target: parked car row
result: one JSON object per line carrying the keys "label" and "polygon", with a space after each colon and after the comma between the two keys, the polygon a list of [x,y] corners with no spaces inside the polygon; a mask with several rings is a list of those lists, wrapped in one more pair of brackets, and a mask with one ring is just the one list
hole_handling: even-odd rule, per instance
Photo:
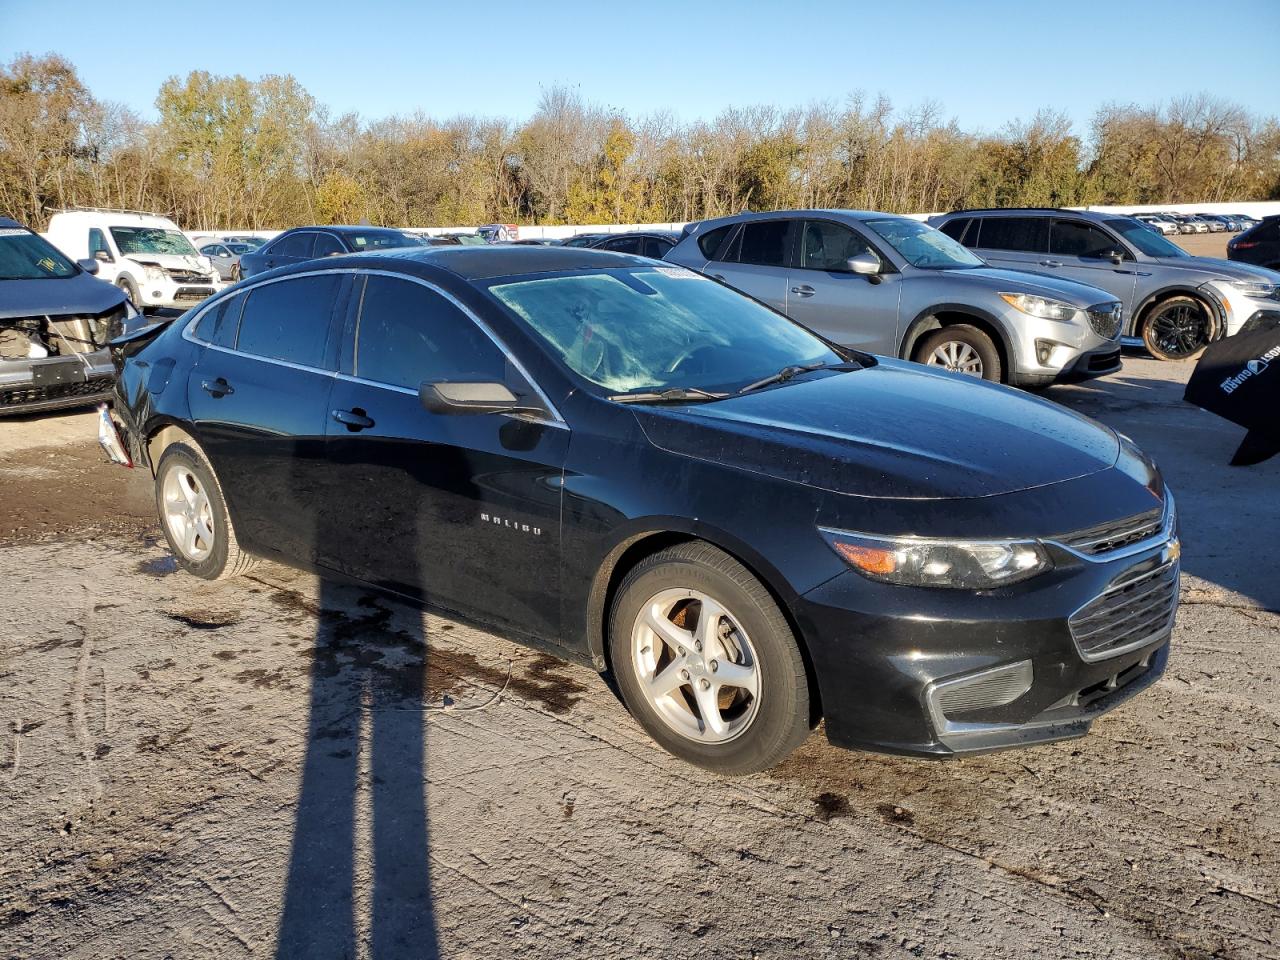
{"label": "parked car row", "polygon": [[1166,235],[1223,232],[1239,232],[1250,228],[1258,222],[1255,218],[1241,214],[1215,214],[1135,213],[1133,218],[1159,233]]}

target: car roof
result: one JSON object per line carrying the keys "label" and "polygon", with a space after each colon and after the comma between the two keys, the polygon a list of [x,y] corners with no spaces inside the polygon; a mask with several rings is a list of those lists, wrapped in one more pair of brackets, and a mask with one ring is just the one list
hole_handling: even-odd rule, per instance
{"label": "car roof", "polygon": [[10,218],[4,217],[0,217],[0,228],[11,228],[28,229],[22,224]]}
{"label": "car roof", "polygon": [[406,231],[397,228],[368,225],[308,225],[290,228],[286,233],[304,230],[308,231],[325,230],[335,232],[340,234],[349,232],[388,231],[409,235]]}

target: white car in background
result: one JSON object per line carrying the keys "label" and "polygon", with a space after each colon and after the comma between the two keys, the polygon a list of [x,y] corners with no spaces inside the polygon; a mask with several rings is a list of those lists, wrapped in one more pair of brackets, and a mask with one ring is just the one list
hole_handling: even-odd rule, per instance
{"label": "white car in background", "polygon": [[224,284],[209,257],[200,254],[174,222],[165,217],[141,212],[103,209],[84,209],[56,213],[51,219],[45,237],[72,259],[92,259],[100,263],[98,277],[118,286],[139,309],[170,308],[186,309],[223,288]]}
{"label": "white car in background", "polygon": [[1154,228],[1162,235],[1175,235],[1180,232],[1178,223],[1155,214],[1135,214],[1134,217],[1145,224]]}

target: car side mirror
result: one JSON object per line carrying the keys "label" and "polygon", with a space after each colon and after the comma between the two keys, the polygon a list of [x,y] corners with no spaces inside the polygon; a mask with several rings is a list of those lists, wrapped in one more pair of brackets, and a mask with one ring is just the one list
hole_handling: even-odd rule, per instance
{"label": "car side mirror", "polygon": [[93,260],[104,263],[110,263],[114,261],[109,251],[100,249],[93,253]]}
{"label": "car side mirror", "polygon": [[99,261],[90,257],[85,259],[80,259],[76,261],[77,266],[85,272],[92,275],[97,275],[99,271]]}
{"label": "car side mirror", "polygon": [[467,381],[427,381],[420,384],[419,395],[423,407],[431,412],[441,414],[486,414],[497,413],[512,414],[543,413],[542,408],[525,403],[504,384],[499,382]]}
{"label": "car side mirror", "polygon": [[875,254],[868,252],[849,258],[846,262],[846,267],[850,272],[861,275],[872,276],[880,274],[882,267],[881,261]]}

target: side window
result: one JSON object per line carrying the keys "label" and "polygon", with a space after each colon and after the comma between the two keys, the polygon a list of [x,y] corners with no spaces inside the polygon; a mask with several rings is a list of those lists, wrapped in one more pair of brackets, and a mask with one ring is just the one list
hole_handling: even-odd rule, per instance
{"label": "side window", "polygon": [[346,253],[345,249],[337,238],[330,234],[318,232],[315,236],[315,244],[311,256],[319,258],[337,254]]}
{"label": "side window", "polygon": [[101,229],[97,228],[91,228],[89,232],[89,257],[96,259],[104,259],[97,256],[100,252],[105,254],[105,260],[108,262],[113,262],[114,258],[111,253]]}
{"label": "side window", "polygon": [[443,296],[416,282],[373,274],[367,280],[357,330],[354,370],[360,378],[416,390],[423,381],[444,379],[506,381],[506,356],[474,321]]}
{"label": "side window", "polygon": [[259,286],[250,291],[242,313],[236,347],[240,351],[261,357],[282,360],[317,368],[325,367],[325,351],[334,304],[342,281],[341,274],[321,274],[305,276]]}
{"label": "side window", "polygon": [[742,263],[769,266],[786,266],[788,262],[789,241],[796,221],[779,219],[749,222],[742,228],[737,260]]}
{"label": "side window", "polygon": [[636,237],[623,237],[612,240],[600,244],[600,249],[623,253],[640,255],[642,243],[642,238]]}
{"label": "side window", "polygon": [[1089,224],[1077,221],[1055,220],[1053,226],[1050,241],[1050,253],[1060,255],[1084,257],[1099,257],[1113,250],[1121,249],[1120,244],[1103,231]]}
{"label": "side window", "polygon": [[704,233],[697,241],[698,246],[704,256],[710,259],[714,259],[717,252],[733,228],[733,223]]}
{"label": "side window", "polygon": [[1249,234],[1249,239],[1258,242],[1274,242],[1280,239],[1280,219],[1264,221],[1252,229]]}
{"label": "side window", "polygon": [[965,230],[972,221],[972,218],[958,218],[946,222],[939,229],[945,234],[958,242],[963,242],[963,238]]}
{"label": "side window", "polygon": [[277,256],[307,258],[311,257],[315,234],[305,231],[301,231],[283,236],[270,246],[267,252],[272,255]]}
{"label": "side window", "polygon": [[194,331],[195,338],[217,346],[231,348],[235,346],[240,317],[245,298],[241,295],[236,295],[224,299],[203,314]]}
{"label": "side window", "polygon": [[857,255],[874,252],[866,241],[846,226],[826,221],[806,221],[801,246],[799,266],[806,269],[847,272],[846,260]]}
{"label": "side window", "polygon": [[674,244],[670,241],[659,238],[646,238],[644,245],[644,251],[643,255],[655,259],[662,259],[670,250]]}
{"label": "side window", "polygon": [[975,220],[974,226],[979,232],[976,237],[966,237],[966,245],[989,249],[1021,252],[1044,253],[1048,247],[1048,219],[1041,217],[983,217]]}

